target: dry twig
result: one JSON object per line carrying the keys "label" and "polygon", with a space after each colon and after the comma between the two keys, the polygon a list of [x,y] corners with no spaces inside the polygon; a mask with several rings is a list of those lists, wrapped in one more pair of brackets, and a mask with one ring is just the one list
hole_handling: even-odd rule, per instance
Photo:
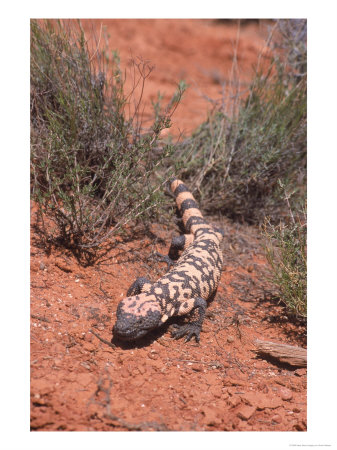
{"label": "dry twig", "polygon": [[277,343],[259,340],[257,339],[255,342],[256,348],[254,351],[260,354],[270,356],[274,358],[283,363],[289,364],[293,366],[302,367],[307,367],[307,350],[300,347]]}

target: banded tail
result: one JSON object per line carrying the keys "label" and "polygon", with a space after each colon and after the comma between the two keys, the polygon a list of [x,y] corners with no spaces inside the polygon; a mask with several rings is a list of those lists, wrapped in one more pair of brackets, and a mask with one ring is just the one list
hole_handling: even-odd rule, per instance
{"label": "banded tail", "polygon": [[184,183],[176,178],[170,178],[169,183],[170,189],[173,194],[175,198],[178,209],[181,215],[184,226],[187,233],[195,234],[199,228],[204,228],[208,226],[207,222],[204,218],[191,192]]}

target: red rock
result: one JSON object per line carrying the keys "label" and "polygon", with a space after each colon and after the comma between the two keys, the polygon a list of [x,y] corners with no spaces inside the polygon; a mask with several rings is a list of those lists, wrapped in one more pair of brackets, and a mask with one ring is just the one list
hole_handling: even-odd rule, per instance
{"label": "red rock", "polygon": [[202,409],[202,413],[204,414],[207,425],[215,425],[221,423],[220,410],[212,406],[204,406]]}
{"label": "red rock", "polygon": [[79,373],[76,378],[76,382],[82,386],[86,387],[92,381],[92,377],[91,373]]}
{"label": "red rock", "polygon": [[83,349],[87,351],[91,352],[97,349],[96,345],[93,344],[93,343],[86,341],[85,341],[83,345]]}
{"label": "red rock", "polygon": [[262,410],[266,408],[274,409],[282,405],[282,401],[278,396],[274,396],[268,395],[258,392],[248,392],[242,395],[241,396],[242,400],[252,406],[256,406],[257,409]]}
{"label": "red rock", "polygon": [[236,407],[241,401],[240,397],[236,395],[232,397],[231,396],[228,400],[228,404],[231,406],[229,407]]}
{"label": "red rock", "polygon": [[53,383],[47,379],[39,379],[37,380],[32,380],[31,385],[31,390],[33,394],[37,394],[36,393],[40,394],[40,396],[48,394],[54,391],[55,390],[54,383]]}
{"label": "red rock", "polygon": [[30,266],[30,270],[33,272],[38,272],[40,267],[38,263],[39,262],[32,262]]}
{"label": "red rock", "polygon": [[301,431],[306,431],[307,427],[306,422],[305,420],[300,420],[302,421],[299,421],[293,424],[293,428],[296,430]]}
{"label": "red rock", "polygon": [[276,414],[272,416],[271,420],[276,423],[278,424],[282,423],[282,417],[278,414]]}
{"label": "red rock", "polygon": [[286,401],[290,401],[293,397],[293,392],[286,388],[282,388],[281,390],[280,388],[280,393],[282,400]]}
{"label": "red rock", "polygon": [[216,386],[212,386],[209,388],[209,392],[216,398],[221,398],[225,397],[223,396],[222,387],[218,385],[214,385]]}
{"label": "red rock", "polygon": [[303,376],[307,374],[307,370],[306,368],[303,368],[295,370],[295,375],[299,376]]}
{"label": "red rock", "polygon": [[246,405],[241,407],[237,414],[239,418],[240,418],[247,421],[255,412],[257,407],[249,406]]}

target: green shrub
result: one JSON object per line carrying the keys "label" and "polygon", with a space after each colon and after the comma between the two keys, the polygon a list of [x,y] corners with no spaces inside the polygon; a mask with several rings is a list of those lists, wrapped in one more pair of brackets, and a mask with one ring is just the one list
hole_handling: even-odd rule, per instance
{"label": "green shrub", "polygon": [[293,214],[288,201],[290,197],[286,196],[287,203],[290,213],[290,219],[287,223],[281,222],[277,225],[272,224],[266,219],[264,226],[264,234],[267,239],[266,251],[267,259],[271,268],[271,278],[274,284],[278,288],[280,300],[286,305],[290,313],[295,314],[297,317],[306,318],[307,314],[307,235],[306,210],[304,209],[299,213]]}
{"label": "green shrub", "polygon": [[[110,56],[105,49],[101,50],[96,39],[90,49],[80,23],[53,21],[33,21],[31,23],[31,180],[32,196],[39,204],[42,224],[47,217],[50,225],[42,227],[45,243],[58,243],[76,250],[81,257],[90,260],[99,246],[111,235],[121,231],[122,227],[129,222],[143,221],[156,212],[163,200],[162,185],[166,182],[157,171],[163,161],[172,153],[173,145],[160,143],[160,131],[170,126],[170,118],[185,88],[180,84],[177,92],[165,111],[161,114],[157,111],[152,127],[146,130],[142,129],[140,121],[142,94],[137,98],[124,94],[124,81],[117,54],[113,51]],[[134,61],[134,69],[138,76],[133,89],[134,95],[137,85],[143,86],[152,69],[141,61]]]}

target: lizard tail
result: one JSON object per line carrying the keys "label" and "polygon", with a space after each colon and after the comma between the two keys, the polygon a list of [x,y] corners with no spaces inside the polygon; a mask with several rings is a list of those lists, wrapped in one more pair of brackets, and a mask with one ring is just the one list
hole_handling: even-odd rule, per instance
{"label": "lizard tail", "polygon": [[191,192],[184,183],[176,178],[171,178],[169,181],[169,187],[175,198],[177,206],[182,218],[184,226],[187,232],[194,234],[200,228],[207,226],[207,223],[204,218]]}

